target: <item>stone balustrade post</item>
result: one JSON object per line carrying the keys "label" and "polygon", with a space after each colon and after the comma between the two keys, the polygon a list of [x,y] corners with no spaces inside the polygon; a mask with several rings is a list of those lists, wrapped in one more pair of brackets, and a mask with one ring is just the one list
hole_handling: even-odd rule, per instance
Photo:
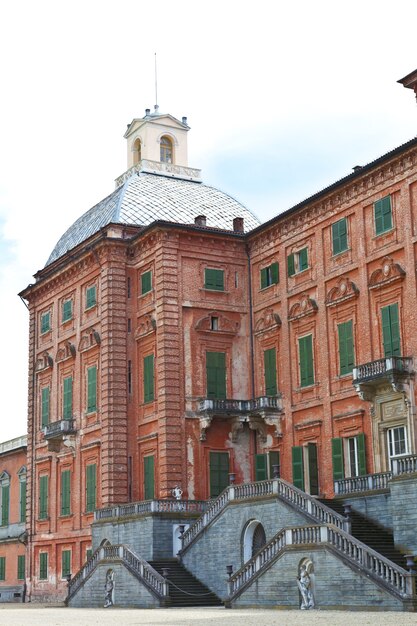
{"label": "stone balustrade post", "polygon": [[293,541],[292,540],[292,529],[285,529],[285,546],[292,545]]}
{"label": "stone balustrade post", "polygon": [[320,541],[321,543],[325,543],[329,542],[329,528],[326,526],[321,526],[320,529]]}
{"label": "stone balustrade post", "polygon": [[123,559],[123,546],[119,546],[118,550],[119,558],[122,559]]}
{"label": "stone balustrade post", "polygon": [[276,478],[274,478],[272,482],[272,493],[278,495],[279,493],[279,480]]}
{"label": "stone balustrade post", "polygon": [[228,491],[228,500],[230,501],[235,499],[235,487],[233,486],[229,486]]}
{"label": "stone balustrade post", "polygon": [[156,501],[152,500],[151,503],[150,509],[151,513],[157,512],[157,505]]}

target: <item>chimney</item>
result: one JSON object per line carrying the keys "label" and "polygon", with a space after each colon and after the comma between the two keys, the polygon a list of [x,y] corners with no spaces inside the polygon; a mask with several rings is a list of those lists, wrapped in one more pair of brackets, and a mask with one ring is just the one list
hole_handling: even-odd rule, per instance
{"label": "chimney", "polygon": [[354,167],[352,168],[354,172],[356,172],[362,169],[362,166],[358,165],[354,165],[356,166],[352,166]]}
{"label": "chimney", "polygon": [[202,215],[200,215],[196,217],[194,223],[198,226],[206,226],[206,216]]}
{"label": "chimney", "polygon": [[148,108],[146,109],[145,110],[145,116],[151,115],[150,114],[150,109]]}
{"label": "chimney", "polygon": [[187,125],[187,118],[188,117],[184,116],[182,118],[182,123],[185,125]]}
{"label": "chimney", "polygon": [[244,218],[240,217],[235,217],[233,220],[233,231],[235,232],[239,232],[243,233],[244,231]]}

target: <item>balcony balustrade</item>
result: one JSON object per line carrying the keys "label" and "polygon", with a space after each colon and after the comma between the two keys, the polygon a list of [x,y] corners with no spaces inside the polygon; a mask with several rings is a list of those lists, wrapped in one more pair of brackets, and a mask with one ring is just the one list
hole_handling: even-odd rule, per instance
{"label": "balcony balustrade", "polygon": [[60,439],[66,435],[75,433],[75,427],[73,419],[67,419],[50,423],[44,427],[44,433],[45,439]]}
{"label": "balcony balustrade", "polygon": [[399,392],[403,391],[407,392],[409,379],[414,375],[414,366],[412,357],[391,356],[364,364],[358,365],[353,369],[353,384],[361,399],[369,401],[373,401],[375,390],[382,383],[387,382],[392,386],[393,390]]}

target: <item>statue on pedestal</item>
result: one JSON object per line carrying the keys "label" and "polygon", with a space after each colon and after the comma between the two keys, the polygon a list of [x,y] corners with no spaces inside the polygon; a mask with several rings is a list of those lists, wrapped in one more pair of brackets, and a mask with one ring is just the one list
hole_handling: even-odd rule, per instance
{"label": "statue on pedestal", "polygon": [[312,609],[315,607],[313,593],[311,587],[311,580],[309,575],[305,566],[303,565],[300,569],[300,574],[297,580],[298,587],[301,593],[302,601],[300,607],[301,610],[307,610]]}

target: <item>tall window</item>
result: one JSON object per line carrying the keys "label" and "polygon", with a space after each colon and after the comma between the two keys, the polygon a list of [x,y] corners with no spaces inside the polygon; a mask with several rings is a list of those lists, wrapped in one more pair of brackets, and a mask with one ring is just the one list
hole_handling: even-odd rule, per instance
{"label": "tall window", "polygon": [[41,334],[48,333],[51,329],[51,316],[50,311],[48,311],[41,314]]}
{"label": "tall window", "polygon": [[352,327],[352,320],[337,325],[338,331],[339,355],[339,372],[341,376],[352,372],[354,364],[354,351]]}
{"label": "tall window", "polygon": [[150,354],[143,358],[143,374],[144,396],[144,401],[145,403],[153,401],[155,399],[154,386],[154,355]]}
{"label": "tall window", "polygon": [[89,309],[95,307],[97,303],[96,286],[92,285],[86,288],[86,309]]}
{"label": "tall window", "polygon": [[272,396],[277,395],[277,382],[276,359],[276,349],[272,348],[264,351],[264,369],[265,391],[266,396]]}
{"label": "tall window", "polygon": [[154,455],[150,455],[143,458],[144,470],[144,499],[146,500],[154,498],[155,485],[154,470]]}
{"label": "tall window", "polygon": [[299,347],[299,363],[300,385],[302,387],[308,386],[314,384],[314,371],[313,352],[312,335],[308,335],[298,339]]}
{"label": "tall window", "polygon": [[384,356],[386,357],[397,356],[401,356],[400,335],[399,317],[398,306],[398,302],[390,305],[386,306],[381,309]]}
{"label": "tall window", "polygon": [[0,559],[0,581],[4,581],[6,578],[6,558],[5,556],[1,556]]}
{"label": "tall window", "polygon": [[160,141],[160,161],[166,163],[173,163],[173,149],[171,140],[167,136],[163,136]]}
{"label": "tall window", "polygon": [[366,474],[366,462],[365,435],[361,433],[353,437],[339,438],[334,438],[331,440],[332,450],[333,480],[339,480],[348,477],[362,476]]}
{"label": "tall window", "polygon": [[10,477],[8,473],[4,471],[0,476],[0,486],[1,508],[1,525],[6,527],[9,523],[9,517],[10,495]]}
{"label": "tall window", "polygon": [[309,443],[304,446],[294,446],[292,450],[293,484],[300,489],[304,490],[312,495],[319,495],[318,464],[317,445],[314,443]]}
{"label": "tall window", "polygon": [[17,579],[20,580],[24,580],[25,578],[25,555],[18,555],[17,564]]}
{"label": "tall window", "polygon": [[387,430],[388,448],[388,452],[389,460],[402,455],[406,455],[408,453],[407,436],[406,426],[396,426],[398,427],[391,428]]}
{"label": "tall window", "polygon": [[73,382],[72,375],[63,379],[63,419],[68,420],[72,419],[73,415]]}
{"label": "tall window", "polygon": [[87,368],[87,413],[91,413],[97,411],[97,368],[95,365]]}
{"label": "tall window", "polygon": [[93,512],[96,507],[96,464],[90,464],[86,466],[86,512]]}
{"label": "tall window", "polygon": [[67,299],[69,300],[64,300],[62,303],[62,322],[64,323],[72,319],[73,314],[72,311],[72,306],[73,304],[72,299]]}
{"label": "tall window", "polygon": [[48,576],[48,553],[44,552],[39,553],[39,579],[42,580],[47,580]]}
{"label": "tall window", "polygon": [[279,266],[277,262],[275,262],[270,265],[260,270],[260,280],[261,290],[268,287],[279,282]]}
{"label": "tall window", "polygon": [[392,219],[392,215],[391,196],[387,196],[374,203],[375,234],[379,235],[392,229],[393,224]]}
{"label": "tall window", "polygon": [[255,454],[255,480],[258,481],[270,479],[274,478],[274,467],[276,467],[278,476],[280,475],[280,455],[279,451],[270,451],[269,453],[263,454]]}
{"label": "tall window", "polygon": [[38,519],[43,520],[48,518],[49,481],[48,475],[44,475],[39,477],[39,504]]}
{"label": "tall window", "polygon": [[309,268],[308,257],[308,248],[306,247],[297,252],[290,254],[287,258],[287,268],[288,276],[292,276],[305,270]]}
{"label": "tall window", "polygon": [[346,218],[344,218],[332,224],[332,244],[333,256],[347,250],[348,249],[347,232],[347,222]]}
{"label": "tall window", "polygon": [[207,398],[218,399],[226,399],[226,354],[222,352],[206,352],[206,372],[207,394]]}
{"label": "tall window", "polygon": [[220,269],[216,269],[206,268],[205,271],[205,279],[204,288],[209,290],[224,291],[224,271]]}
{"label": "tall window", "polygon": [[22,467],[18,472],[19,484],[19,522],[23,524],[26,520],[26,484],[27,486],[26,477],[27,473],[26,471],[26,467]]}
{"label": "tall window", "polygon": [[61,491],[60,495],[61,507],[61,516],[65,516],[71,514],[71,473],[69,469],[61,471]]}
{"label": "tall window", "polygon": [[41,389],[41,426],[44,427],[49,424],[50,414],[50,387],[48,386]]}
{"label": "tall window", "polygon": [[60,577],[65,578],[71,574],[71,550],[62,550],[61,557],[61,571],[62,573]]}
{"label": "tall window", "polygon": [[152,271],[150,270],[141,274],[141,294],[143,295],[151,291],[152,289]]}
{"label": "tall window", "polygon": [[216,497],[229,485],[229,454],[226,452],[210,452],[210,466],[209,470],[210,478],[210,497]]}

